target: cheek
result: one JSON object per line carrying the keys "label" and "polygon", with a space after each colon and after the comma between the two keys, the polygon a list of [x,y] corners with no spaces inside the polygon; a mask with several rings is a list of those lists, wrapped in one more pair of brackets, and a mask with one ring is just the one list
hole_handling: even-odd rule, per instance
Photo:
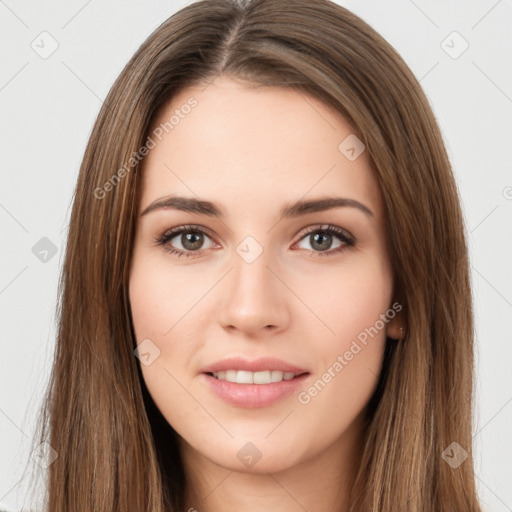
{"label": "cheek", "polygon": [[321,290],[326,298],[323,304],[319,299],[316,306],[325,312],[324,320],[334,332],[315,340],[316,350],[314,351],[316,360],[314,376],[296,397],[302,408],[302,417],[306,430],[316,431],[321,428],[324,438],[333,442],[341,432],[345,432],[365,408],[376,388],[381,370],[386,342],[386,332],[387,322],[383,320],[390,305],[390,283],[385,275],[368,273],[365,277],[354,275],[348,276],[338,284],[328,283]]}
{"label": "cheek", "polygon": [[346,265],[341,265],[337,268],[316,269],[315,273],[305,273],[300,277],[301,283],[300,288],[304,301],[315,314],[306,317],[311,325],[315,322],[319,324],[319,335],[328,345],[335,346],[337,350],[342,350],[353,339],[359,338],[363,340],[370,330],[375,335],[374,327],[385,336],[386,324],[382,325],[381,315],[386,313],[390,305],[392,297],[392,276],[388,266],[378,258],[354,258]]}
{"label": "cheek", "polygon": [[[186,391],[187,384],[184,372],[190,360],[190,352],[192,348],[179,332],[183,327],[180,319],[190,307],[179,289],[185,283],[179,283],[178,276],[169,276],[169,271],[164,273],[160,263],[156,263],[147,255],[135,260],[130,276],[129,293],[132,318],[137,345],[145,348],[140,351],[150,356],[146,359],[142,356],[138,362],[145,384],[155,404],[173,426],[181,426],[181,422],[185,421],[185,431],[188,419],[194,417],[201,411],[194,409],[197,405]],[[180,338],[180,343],[172,343],[175,338]]]}
{"label": "cheek", "polygon": [[130,305],[136,344],[144,343],[159,355],[151,365],[140,365],[147,384],[149,379],[157,386],[169,387],[170,372],[181,381],[184,373],[190,367],[191,359],[198,346],[197,340],[201,338],[198,331],[203,318],[200,299],[207,289],[203,274],[191,275],[178,266],[172,266],[160,255],[150,254],[141,250],[140,254],[136,252],[130,275],[129,288]]}
{"label": "cheek", "polygon": [[[173,326],[185,312],[186,298],[183,293],[186,283],[180,282],[180,276],[178,272],[171,273],[169,269],[162,265],[162,258],[158,259],[147,254],[135,255],[130,277],[129,292],[131,310],[137,344],[145,338],[153,338],[163,340],[170,338]],[[189,287],[193,287],[193,283],[189,283]]]}
{"label": "cheek", "polygon": [[[394,315],[394,311],[390,310],[392,295],[392,275],[384,260],[368,258],[365,262],[362,257],[357,264],[353,262],[345,267],[341,266],[334,274],[331,269],[326,269],[324,275],[317,273],[313,280],[312,276],[302,290],[312,311],[318,312],[317,319],[311,315],[307,317],[309,326],[305,326],[315,344],[315,355],[317,359],[315,370],[317,379],[309,389],[304,389],[304,400],[300,403],[316,402],[315,409],[329,408],[334,404],[343,404],[341,409],[355,411],[361,408],[370,397],[377,383],[381,368],[386,340],[387,325]],[[313,337],[313,324],[318,324],[318,334]]]}

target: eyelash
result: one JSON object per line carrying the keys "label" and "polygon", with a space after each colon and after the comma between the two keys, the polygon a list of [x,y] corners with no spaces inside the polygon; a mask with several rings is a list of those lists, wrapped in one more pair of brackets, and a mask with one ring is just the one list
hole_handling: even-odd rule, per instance
{"label": "eyelash", "polygon": [[[321,251],[317,251],[309,250],[310,253],[314,253],[316,258],[316,256],[331,256],[344,250],[348,247],[355,246],[356,242],[355,238],[347,232],[330,224],[325,227],[317,226],[302,234],[300,241],[313,233],[319,233],[333,235],[337,237],[343,244],[333,250]],[[166,252],[180,257],[184,254],[186,258],[194,258],[199,256],[201,251],[184,251],[174,248],[170,248],[166,245],[168,241],[183,233],[199,233],[207,236],[211,238],[209,234],[198,226],[192,225],[185,225],[165,232],[162,236],[156,237],[154,241],[157,246],[162,246]]]}

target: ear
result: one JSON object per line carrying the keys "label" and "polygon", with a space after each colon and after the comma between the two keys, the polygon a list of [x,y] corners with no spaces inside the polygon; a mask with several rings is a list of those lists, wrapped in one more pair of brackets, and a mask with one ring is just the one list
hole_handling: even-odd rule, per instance
{"label": "ear", "polygon": [[[405,337],[406,331],[405,322],[404,324],[403,318],[401,314],[397,314],[388,322],[386,332],[386,336],[393,339],[398,340]],[[402,335],[400,332],[400,328],[402,328]]]}

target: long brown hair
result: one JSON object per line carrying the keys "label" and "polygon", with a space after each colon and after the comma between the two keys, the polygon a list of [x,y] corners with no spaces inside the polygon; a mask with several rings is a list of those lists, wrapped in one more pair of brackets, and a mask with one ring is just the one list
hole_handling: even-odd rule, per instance
{"label": "long brown hair", "polygon": [[[402,305],[407,334],[399,343],[388,340],[384,367],[376,391],[368,407],[364,449],[352,495],[352,511],[397,512],[476,512],[481,510],[476,496],[472,456],[473,316],[465,230],[456,185],[438,125],[418,81],[395,50],[366,23],[346,9],[328,0],[206,0],[186,6],[157,28],[126,65],[103,103],[85,151],[75,192],[64,264],[59,285],[59,321],[53,369],[41,418],[41,441],[47,441],[59,456],[48,468],[48,511],[59,512],[135,510],[157,512],[183,510],[184,473],[174,432],[148,396],[134,352],[135,340],[128,297],[128,278],[140,197],[140,148],[146,145],[151,124],[160,108],[184,87],[210,82],[220,74],[253,84],[287,87],[320,99],[344,116],[367,148],[385,203],[396,300]],[[443,454],[454,441],[470,456],[456,468],[449,464]]]}

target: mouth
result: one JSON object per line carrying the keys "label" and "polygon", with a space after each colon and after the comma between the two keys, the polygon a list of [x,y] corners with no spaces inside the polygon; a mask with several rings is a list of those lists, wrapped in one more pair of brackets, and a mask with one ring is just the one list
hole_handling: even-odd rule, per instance
{"label": "mouth", "polygon": [[293,394],[298,392],[306,384],[311,374],[308,370],[280,359],[269,357],[264,357],[254,360],[249,360],[242,357],[231,357],[226,359],[218,361],[203,368],[200,375],[205,385],[219,398],[224,402],[233,406],[243,408],[258,408],[267,407],[277,403]]}
{"label": "mouth", "polygon": [[297,374],[292,373],[284,376],[284,372],[278,371],[274,376],[275,382],[270,381],[273,372],[269,371],[250,372],[244,371],[226,370],[224,377],[237,378],[234,382],[214,376],[214,373],[218,374],[222,372],[208,372],[201,375],[204,380],[204,384],[219,398],[225,403],[238,408],[248,408],[252,409],[268,407],[279,403],[286,398],[299,392],[307,383],[310,373],[308,372]]}
{"label": "mouth", "polygon": [[308,372],[297,372],[299,373],[277,370],[250,371],[244,370],[229,369],[228,370],[213,372],[206,372],[206,374],[216,379],[232,383],[243,384],[267,385],[273,383],[278,383],[284,381],[289,381],[298,377],[308,374]]}

